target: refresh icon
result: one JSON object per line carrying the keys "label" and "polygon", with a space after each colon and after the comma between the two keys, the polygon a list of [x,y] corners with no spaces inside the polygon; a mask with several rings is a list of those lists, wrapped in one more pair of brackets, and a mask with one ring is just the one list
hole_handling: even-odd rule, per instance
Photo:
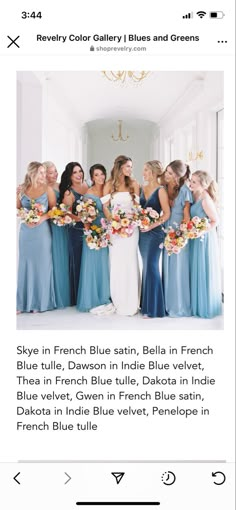
{"label": "refresh icon", "polygon": [[217,472],[212,472],[212,477],[217,478],[212,482],[216,485],[221,485],[225,483],[226,479],[226,477],[224,473],[220,471],[215,471]]}
{"label": "refresh icon", "polygon": [[171,471],[167,471],[162,474],[161,479],[163,483],[164,484],[169,486],[174,484],[176,480],[176,478],[175,474]]}

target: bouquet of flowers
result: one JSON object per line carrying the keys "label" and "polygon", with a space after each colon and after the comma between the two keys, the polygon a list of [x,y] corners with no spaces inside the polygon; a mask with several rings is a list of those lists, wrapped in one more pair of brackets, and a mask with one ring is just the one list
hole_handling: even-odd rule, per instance
{"label": "bouquet of flowers", "polygon": [[185,236],[188,239],[193,239],[201,237],[203,237],[206,232],[209,228],[209,221],[206,217],[200,218],[198,216],[194,216],[190,221],[186,222],[182,222],[179,227],[181,231]]}
{"label": "bouquet of flowers", "polygon": [[99,212],[97,208],[96,202],[90,198],[86,199],[77,201],[76,211],[81,218],[82,223],[91,223],[95,220],[98,215]]}
{"label": "bouquet of flowers", "polygon": [[21,222],[21,223],[32,224],[37,224],[39,221],[41,217],[45,212],[45,208],[42,204],[38,203],[33,199],[31,199],[30,204],[30,209],[24,208],[22,208],[18,209],[17,214],[19,218],[20,216]]}
{"label": "bouquet of flowers", "polygon": [[169,256],[173,254],[179,254],[182,249],[187,244],[188,240],[184,233],[180,230],[180,228],[175,230],[173,227],[170,226],[166,229],[164,229],[166,236],[164,240],[164,246]]}
{"label": "bouquet of flowers", "polygon": [[55,225],[59,226],[63,226],[70,225],[75,223],[72,219],[69,214],[70,210],[70,207],[62,203],[58,206],[54,206],[49,212],[48,210],[48,215],[49,217]]}
{"label": "bouquet of flowers", "polygon": [[118,204],[111,211],[112,217],[110,223],[110,230],[112,235],[116,234],[122,237],[130,237],[133,233],[135,228],[138,224],[138,218],[137,213],[133,210],[126,211],[122,209]]}
{"label": "bouquet of flowers", "polygon": [[105,248],[110,245],[111,245],[110,239],[110,235],[108,227],[106,220],[103,217],[101,220],[101,224],[100,226],[96,225],[91,225],[90,227],[86,227],[84,230],[85,239],[88,247],[91,249],[99,250],[101,248]]}
{"label": "bouquet of flowers", "polygon": [[145,209],[140,206],[139,205],[137,209],[138,217],[138,225],[144,230],[148,229],[152,224],[156,223],[158,219],[160,216],[158,212],[152,208],[148,207]]}

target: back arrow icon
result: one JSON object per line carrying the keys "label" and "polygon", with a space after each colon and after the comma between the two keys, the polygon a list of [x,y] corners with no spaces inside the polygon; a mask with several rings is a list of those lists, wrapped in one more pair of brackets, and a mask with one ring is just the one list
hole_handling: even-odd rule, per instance
{"label": "back arrow icon", "polygon": [[212,472],[212,477],[217,477],[217,475],[221,475],[222,477],[221,481],[214,481],[213,483],[217,485],[221,485],[224,484],[224,483],[226,479],[226,477],[224,473],[220,471],[216,471],[218,472]]}
{"label": "back arrow icon", "polygon": [[65,474],[68,478],[64,484],[67,484],[71,479],[70,475],[68,475],[65,471]]}
{"label": "back arrow icon", "polygon": [[17,479],[17,478],[20,474],[20,472],[18,472],[13,478],[17,484],[18,483],[20,486],[20,483]]}

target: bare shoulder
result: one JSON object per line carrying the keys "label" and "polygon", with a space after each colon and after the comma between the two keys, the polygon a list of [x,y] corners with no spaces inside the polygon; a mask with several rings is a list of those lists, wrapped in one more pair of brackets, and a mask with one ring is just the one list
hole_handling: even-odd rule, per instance
{"label": "bare shoulder", "polygon": [[132,185],[134,189],[135,194],[139,195],[140,193],[140,186],[137,180],[133,179],[131,182]]}
{"label": "bare shoulder", "polygon": [[164,186],[160,186],[158,189],[158,193],[160,197],[167,198],[168,198],[168,195],[166,190]]}
{"label": "bare shoulder", "polygon": [[82,193],[86,193],[87,192],[89,188],[86,182],[83,182],[82,187]]}

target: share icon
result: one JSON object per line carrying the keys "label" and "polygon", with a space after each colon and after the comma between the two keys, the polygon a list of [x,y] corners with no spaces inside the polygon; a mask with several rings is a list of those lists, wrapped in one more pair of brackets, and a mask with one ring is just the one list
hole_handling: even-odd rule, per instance
{"label": "share icon", "polygon": [[112,472],[111,474],[115,477],[117,485],[118,484],[120,483],[122,479],[125,474],[124,472]]}

